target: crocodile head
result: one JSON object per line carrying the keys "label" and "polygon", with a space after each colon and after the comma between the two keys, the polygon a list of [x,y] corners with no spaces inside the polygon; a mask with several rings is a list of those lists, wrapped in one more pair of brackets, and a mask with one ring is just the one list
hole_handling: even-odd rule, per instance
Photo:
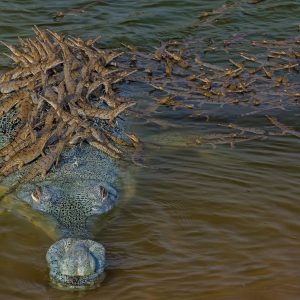
{"label": "crocodile head", "polygon": [[51,217],[59,230],[61,239],[52,245],[49,249],[46,256],[48,264],[50,277],[52,284],[56,287],[64,289],[86,289],[95,286],[104,271],[105,259],[105,251],[103,246],[89,238],[88,219],[94,215],[101,215],[110,210],[114,205],[117,200],[117,193],[115,189],[104,183],[100,183],[96,180],[87,180],[68,182],[64,182],[51,180],[42,182],[38,185],[33,184],[28,190],[26,196],[23,192],[23,198],[30,204],[32,208],[45,214]]}

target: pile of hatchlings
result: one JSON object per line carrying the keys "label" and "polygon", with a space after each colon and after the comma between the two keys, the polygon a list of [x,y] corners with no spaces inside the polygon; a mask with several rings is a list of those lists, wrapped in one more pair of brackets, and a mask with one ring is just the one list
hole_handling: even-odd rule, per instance
{"label": "pile of hatchlings", "polygon": [[65,37],[49,30],[43,31],[36,27],[34,27],[35,38],[20,39],[20,46],[17,47],[3,43],[10,51],[8,55],[15,65],[14,69],[2,74],[0,78],[0,118],[10,111],[14,112],[13,120],[15,124],[14,136],[6,146],[0,150],[2,161],[0,168],[0,176],[6,176],[28,164],[32,163],[31,167],[21,180],[21,184],[27,182],[37,176],[45,176],[54,163],[58,161],[63,150],[67,147],[71,147],[81,142],[85,142],[116,159],[122,157],[123,153],[121,145],[128,144],[135,145],[138,141],[134,134],[125,133],[126,139],[114,133],[118,124],[116,118],[123,112],[135,104],[117,95],[113,87],[124,79],[135,70],[121,70],[114,61],[123,53],[99,49],[95,45],[96,39],[84,41],[79,38]]}

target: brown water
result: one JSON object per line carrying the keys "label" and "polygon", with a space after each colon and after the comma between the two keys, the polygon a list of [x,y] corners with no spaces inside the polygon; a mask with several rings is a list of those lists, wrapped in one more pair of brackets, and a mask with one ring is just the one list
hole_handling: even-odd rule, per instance
{"label": "brown water", "polygon": [[[216,148],[195,146],[183,147],[175,143],[147,149],[146,160],[152,168],[135,168],[136,191],[131,200],[120,208],[104,229],[96,234],[96,239],[106,247],[108,264],[105,279],[100,287],[95,290],[84,292],[66,292],[53,289],[49,284],[48,271],[45,259],[46,251],[53,242],[40,227],[36,226],[14,211],[0,213],[0,300],[27,299],[204,299],[262,299],[283,300],[300,299],[300,166],[299,161],[300,139],[291,137],[271,137],[266,140],[249,142],[238,145],[233,149],[225,145]],[[0,4],[3,27],[1,31],[1,38],[14,41],[18,35],[29,34],[31,24],[49,25],[63,31],[96,36],[97,28],[105,28],[104,38],[115,43],[125,35],[133,42],[151,44],[156,38],[175,37],[182,38],[191,30],[189,26],[198,19],[192,17],[194,13],[212,7],[211,1],[186,1],[186,6],[179,1],[153,1],[152,5],[144,1],[124,1],[109,3],[96,1],[87,12],[74,16],[70,14],[59,22],[52,20],[52,12],[71,6],[71,1],[52,1],[44,4],[45,8],[37,1],[4,1]],[[260,31],[287,37],[297,23],[297,1],[283,1],[276,5],[264,0],[261,7],[246,10],[238,7],[225,16],[221,16],[218,24],[201,34],[228,34],[234,27],[243,32]],[[144,138],[155,131],[155,126],[146,125],[138,129]],[[294,126],[299,128],[299,123],[296,112],[294,116]],[[215,7],[221,6],[225,1],[215,1]],[[189,130],[182,130],[181,136],[188,135]],[[75,5],[83,5],[84,1],[76,1]],[[194,127],[200,126],[195,120]]]}
{"label": "brown water", "polygon": [[71,293],[54,290],[49,286],[45,254],[52,242],[42,231],[23,219],[13,214],[3,214],[0,220],[1,236],[0,260],[1,270],[1,299],[101,299],[166,299],[170,297],[178,299],[298,299],[300,292],[299,280],[300,274],[300,240],[299,165],[295,164],[299,157],[299,142],[291,138],[277,138],[268,142],[250,142],[233,150],[227,147],[219,147],[215,150],[200,148],[167,148],[151,153],[153,165],[163,167],[159,171],[154,169],[142,170],[138,174],[136,194],[130,202],[120,209],[117,215],[103,231],[97,235],[97,240],[102,242],[108,252],[108,264],[106,277],[101,287],[95,290],[82,293]]}

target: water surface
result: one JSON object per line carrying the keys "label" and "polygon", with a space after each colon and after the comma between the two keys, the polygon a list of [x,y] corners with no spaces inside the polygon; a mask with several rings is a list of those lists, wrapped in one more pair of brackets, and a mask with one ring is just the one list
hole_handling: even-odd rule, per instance
{"label": "water surface", "polygon": [[[185,146],[184,139],[172,141],[172,136],[178,136],[178,129],[161,130],[157,125],[133,122],[133,127],[145,141],[163,141],[162,145],[148,146],[145,159],[150,168],[135,168],[136,190],[131,200],[120,208],[103,230],[97,231],[95,239],[106,247],[108,264],[105,279],[100,288],[92,291],[71,293],[55,290],[49,284],[45,253],[53,241],[44,231],[13,211],[2,213],[0,220],[0,299],[213,299],[300,299],[300,207],[299,138],[288,136],[270,137],[266,140],[256,140],[237,145],[233,150],[227,144],[215,147]],[[161,40],[173,38],[180,39],[221,41],[235,36],[250,39],[284,39],[296,36],[300,12],[298,1],[262,1],[256,4],[245,1],[231,1],[224,7],[225,1],[192,0],[182,1],[78,1],[15,1],[0,2],[0,39],[16,44],[18,36],[30,36],[32,24],[55,29],[64,33],[84,37],[102,35],[103,43],[108,47],[119,46],[120,41],[128,41],[145,49],[151,49]],[[177,122],[183,126],[179,133],[181,137],[188,137],[191,126],[197,134],[214,132],[214,122],[208,124],[202,120],[186,120],[179,110],[176,114]],[[300,129],[299,110],[281,116],[288,119],[295,129]],[[214,18],[202,18],[201,13],[217,9],[220,13]],[[55,20],[52,16],[58,11],[62,11],[65,17]],[[3,55],[0,61],[3,70],[9,63]],[[216,60],[221,64],[224,57],[216,55]],[[135,94],[136,99],[143,100],[143,95]]]}

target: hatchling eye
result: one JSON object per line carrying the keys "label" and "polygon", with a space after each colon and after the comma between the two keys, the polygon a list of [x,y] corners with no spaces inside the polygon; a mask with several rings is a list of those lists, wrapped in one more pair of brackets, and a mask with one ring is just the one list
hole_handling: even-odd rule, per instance
{"label": "hatchling eye", "polygon": [[42,192],[41,187],[37,187],[32,193],[31,196],[34,202],[40,202],[42,194]]}
{"label": "hatchling eye", "polygon": [[104,200],[108,197],[108,193],[106,189],[102,186],[100,186],[100,196],[101,200]]}

